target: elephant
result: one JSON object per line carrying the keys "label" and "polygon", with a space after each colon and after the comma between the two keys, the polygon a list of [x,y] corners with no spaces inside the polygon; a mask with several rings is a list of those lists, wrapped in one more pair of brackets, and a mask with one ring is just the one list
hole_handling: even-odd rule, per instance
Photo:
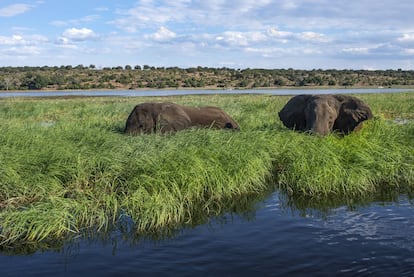
{"label": "elephant", "polygon": [[290,99],[278,114],[280,119],[287,128],[302,131],[308,131],[311,133],[322,136],[328,135],[330,132],[335,131],[345,135],[353,131],[361,130],[363,121],[370,119],[374,116],[369,106],[361,100],[352,96],[336,94],[327,94],[325,95],[297,95]]}
{"label": "elephant", "polygon": [[165,133],[174,132],[195,126],[200,127],[207,127],[219,129],[227,129],[240,130],[239,126],[234,119],[233,119],[221,109],[213,106],[197,107],[186,106],[168,102],[147,102],[136,105],[127,118],[126,124],[124,132],[127,134],[137,135],[135,134]]}

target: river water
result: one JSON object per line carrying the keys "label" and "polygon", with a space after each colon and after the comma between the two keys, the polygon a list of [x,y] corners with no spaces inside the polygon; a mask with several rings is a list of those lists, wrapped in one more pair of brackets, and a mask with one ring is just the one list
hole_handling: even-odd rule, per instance
{"label": "river water", "polygon": [[336,94],[343,93],[341,94],[358,93],[385,93],[402,92],[412,90],[412,89],[373,88],[372,88],[367,89],[267,89],[227,90],[196,90],[192,89],[184,90],[90,90],[68,91],[37,91],[15,92],[0,92],[0,98],[19,97],[43,97],[74,96],[119,96],[124,97],[147,96],[163,96],[184,95],[223,94],[260,94],[283,95],[312,94]]}
{"label": "river water", "polygon": [[[344,199],[326,201],[320,204],[312,200],[291,199],[276,190],[265,197],[255,200],[244,209],[231,209],[219,216],[201,220],[199,224],[177,230],[166,236],[155,238],[135,236],[118,230],[95,238],[78,238],[67,243],[62,242],[48,250],[37,250],[35,245],[32,250],[8,249],[0,253],[0,276],[205,276],[414,276],[414,204],[406,194],[382,194],[348,202]],[[149,95],[162,95],[224,93],[249,93],[249,91],[172,91],[149,91]],[[339,93],[331,90],[310,90],[256,91],[252,93],[285,94],[316,93]],[[132,96],[143,95],[147,93],[142,91],[106,92],[99,91],[99,96]],[[60,96],[63,92],[57,92],[53,95],[49,92],[35,92],[36,96]],[[340,90],[340,93],[364,93],[379,92],[378,90],[370,91]],[[70,95],[90,96],[89,92],[69,92]],[[32,97],[34,93],[30,94],[18,92],[18,96]],[[15,97],[14,94],[1,93],[0,97]],[[380,92],[397,92],[388,90]]]}
{"label": "river water", "polygon": [[56,250],[42,251],[24,255],[15,253],[0,254],[0,276],[209,276],[414,276],[414,207],[408,196],[403,194],[389,199],[383,197],[349,205],[333,202],[328,205],[317,207],[312,201],[312,207],[302,202],[297,203],[290,201],[277,192],[254,204],[254,209],[249,211],[228,212],[218,217],[211,218],[205,223],[189,228],[182,229],[170,237],[158,239],[133,239],[116,232],[98,239],[82,239],[66,244]]}

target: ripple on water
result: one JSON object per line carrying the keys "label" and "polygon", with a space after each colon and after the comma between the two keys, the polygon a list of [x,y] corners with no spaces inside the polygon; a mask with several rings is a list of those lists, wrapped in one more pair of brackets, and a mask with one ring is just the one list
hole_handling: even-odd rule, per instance
{"label": "ripple on water", "polygon": [[156,276],[325,276],[414,276],[414,218],[413,207],[406,198],[402,197],[398,203],[375,203],[351,209],[341,206],[334,209],[328,215],[318,216],[318,213],[294,212],[280,201],[279,194],[275,193],[259,204],[253,216],[246,217],[228,214],[212,220],[207,224],[180,231],[175,237],[158,241],[142,241],[137,244],[126,242],[120,235],[109,243],[81,241],[78,252],[73,253],[57,253],[51,252],[37,253],[28,257],[0,257],[2,264],[1,273],[20,274],[20,276],[36,276],[41,272],[43,276],[72,275],[87,272],[91,275],[104,276],[122,276],[131,275]]}

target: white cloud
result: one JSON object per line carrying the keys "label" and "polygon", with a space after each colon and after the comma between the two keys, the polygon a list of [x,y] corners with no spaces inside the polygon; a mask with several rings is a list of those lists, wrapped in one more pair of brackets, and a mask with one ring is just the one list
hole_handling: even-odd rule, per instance
{"label": "white cloud", "polygon": [[246,0],[234,1],[212,0],[207,1],[201,0],[190,1],[188,0],[179,0],[173,1],[161,0],[159,1],[139,1],[136,6],[129,9],[117,10],[118,18],[109,22],[118,28],[128,32],[137,32],[145,28],[157,26],[167,26],[170,24],[180,24],[197,27],[219,26],[223,27],[228,26],[233,28],[237,26],[243,26],[249,28],[262,25],[261,21],[260,10],[268,7],[273,9],[279,5],[272,0]]}
{"label": "white cloud", "polygon": [[408,33],[410,34],[405,33],[403,34],[402,35],[402,36],[398,38],[399,41],[406,42],[413,42],[414,40],[414,33]]}
{"label": "white cloud", "polygon": [[256,43],[257,42],[266,40],[266,35],[261,32],[243,32],[227,31],[216,37],[216,41],[219,42],[223,42],[230,45],[239,46],[246,46],[252,43]]}
{"label": "white cloud", "polygon": [[297,5],[296,1],[292,0],[287,0],[283,2],[281,6],[282,6],[283,9],[288,9],[286,10],[294,9],[298,7],[298,3]]}
{"label": "white cloud", "polygon": [[160,25],[170,22],[178,20],[182,17],[181,13],[173,4],[177,1],[171,2],[163,3],[163,5],[157,5],[151,1],[141,1],[139,5],[127,10],[118,10],[117,13],[122,17],[109,22],[109,23],[114,25],[123,30],[127,32],[135,32],[139,30],[144,27]]}
{"label": "white cloud", "polygon": [[414,48],[410,49],[405,49],[403,52],[403,54],[407,55],[414,56]]}
{"label": "white cloud", "polygon": [[312,32],[302,32],[300,35],[301,38],[308,41],[323,42],[328,42],[329,40],[324,34]]}
{"label": "white cloud", "polygon": [[38,55],[41,53],[41,48],[34,46],[25,46],[21,47],[13,47],[6,49],[5,48],[2,52],[5,54],[10,55],[29,56]]}
{"label": "white cloud", "polygon": [[100,16],[98,15],[90,15],[77,19],[73,19],[64,21],[62,20],[55,20],[49,23],[51,24],[51,25],[59,27],[62,26],[75,25],[79,25],[87,23],[93,22],[100,18]]}
{"label": "white cloud", "polygon": [[[29,12],[41,4],[45,10],[44,17],[34,20],[27,16],[20,16],[18,23],[5,23],[0,32],[0,53],[33,53],[35,59],[40,51],[45,55],[56,57],[62,53],[69,58],[84,54],[89,59],[89,53],[99,53],[100,59],[111,62],[116,55],[128,63],[133,56],[136,60],[158,61],[159,65],[174,65],[174,61],[178,61],[184,65],[185,61],[194,65],[219,65],[224,59],[230,63],[252,66],[256,63],[258,67],[275,63],[284,60],[278,65],[319,67],[330,66],[348,67],[368,65],[378,68],[382,62],[387,68],[395,64],[413,64],[411,61],[414,49],[414,29],[406,22],[411,22],[414,7],[411,0],[399,0],[397,5],[394,0],[363,0],[350,4],[345,1],[315,0],[242,0],[236,1],[214,0],[146,0],[99,4],[84,10],[78,10],[75,16],[69,8],[66,16],[62,17],[47,10],[49,1],[17,0],[16,4],[0,6],[0,18],[14,16]],[[63,10],[74,3],[66,2],[62,6]],[[60,30],[58,36],[53,32]],[[41,30],[41,35],[34,35]]]}
{"label": "white cloud", "polygon": [[0,36],[0,57],[2,57],[3,61],[10,60],[11,65],[18,60],[26,61],[30,60],[35,57],[40,55],[49,45],[49,39],[41,35],[31,35],[16,34],[9,36]]}
{"label": "white cloud", "polygon": [[319,54],[323,53],[320,50],[312,48],[294,47],[285,48],[279,47],[270,47],[254,48],[250,48],[250,47],[245,49],[246,52],[256,53],[261,55],[262,56],[267,58],[274,57],[298,56],[313,55]]}
{"label": "white cloud", "polygon": [[14,4],[1,8],[0,9],[0,17],[12,17],[26,12],[32,8],[33,8],[33,5],[25,4]]}
{"label": "white cloud", "polygon": [[81,29],[75,28],[71,28],[65,30],[62,35],[62,40],[69,39],[67,40],[76,41],[83,41],[88,40],[95,39],[98,37],[96,33],[92,30],[87,28],[79,28]]}
{"label": "white cloud", "polygon": [[346,48],[342,49],[343,52],[353,54],[368,54],[369,52],[369,48],[367,47],[352,47],[350,48]]}
{"label": "white cloud", "polygon": [[14,35],[10,37],[0,36],[0,45],[16,45],[24,43],[23,37],[19,35]]}
{"label": "white cloud", "polygon": [[216,42],[223,43],[234,46],[250,46],[253,44],[257,45],[261,44],[263,48],[268,44],[276,43],[291,44],[303,43],[305,41],[316,43],[327,43],[332,41],[328,37],[323,34],[314,32],[305,32],[297,33],[285,31],[280,31],[275,28],[271,27],[264,31],[249,31],[245,32],[235,31],[226,31],[216,36]]}
{"label": "white cloud", "polygon": [[292,33],[291,32],[281,31],[277,30],[277,29],[272,27],[267,30],[267,34],[272,37],[283,38],[291,37],[292,35]]}
{"label": "white cloud", "polygon": [[72,49],[78,49],[78,46],[75,44],[69,39],[65,37],[60,37],[56,40],[56,44],[59,48]]}
{"label": "white cloud", "polygon": [[173,39],[177,37],[176,33],[173,32],[165,27],[160,27],[156,33],[149,35],[147,35],[147,38],[149,38],[155,41],[162,42],[168,41]]}
{"label": "white cloud", "polygon": [[280,31],[275,28],[271,27],[266,32],[267,36],[273,41],[283,43],[285,44],[291,42],[289,41],[295,40],[295,34],[291,32],[284,31]]}
{"label": "white cloud", "polygon": [[25,36],[17,34],[16,34],[9,37],[5,36],[0,36],[0,47],[1,45],[5,46],[9,46],[36,45],[48,42],[47,38],[41,35],[33,35]]}
{"label": "white cloud", "polygon": [[98,12],[106,12],[110,10],[108,7],[100,7],[93,9]]}

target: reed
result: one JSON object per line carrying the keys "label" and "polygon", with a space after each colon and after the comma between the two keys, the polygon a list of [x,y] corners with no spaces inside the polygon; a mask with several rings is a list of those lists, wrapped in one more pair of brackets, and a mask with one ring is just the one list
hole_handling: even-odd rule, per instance
{"label": "reed", "polygon": [[[335,134],[322,138],[292,131],[283,127],[276,114],[290,97],[259,95],[226,95],[132,98],[26,99],[0,99],[0,245],[12,245],[19,242],[36,242],[63,238],[84,232],[106,230],[127,218],[133,221],[136,232],[145,232],[197,221],[200,214],[208,215],[221,213],[225,203],[246,195],[259,194],[275,187],[291,195],[320,198],[335,196],[357,197],[378,191],[384,187],[399,190],[414,186],[414,125],[412,121],[404,125],[393,122],[395,118],[414,119],[413,93],[363,95],[359,95],[372,107],[376,118],[367,123],[361,132],[342,137]],[[122,132],[127,116],[135,104],[145,101],[171,101],[188,105],[213,105],[221,107],[238,121],[241,127],[241,132],[201,129],[192,129],[173,134],[161,135],[126,136]]]}

